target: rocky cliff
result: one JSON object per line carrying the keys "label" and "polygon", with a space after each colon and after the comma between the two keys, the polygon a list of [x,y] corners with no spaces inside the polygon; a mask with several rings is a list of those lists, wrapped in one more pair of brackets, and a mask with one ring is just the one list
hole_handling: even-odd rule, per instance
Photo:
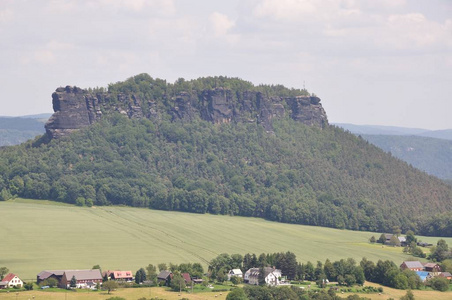
{"label": "rocky cliff", "polygon": [[214,123],[245,122],[256,122],[260,124],[268,131],[272,132],[272,120],[287,116],[295,120],[310,126],[316,126],[322,128],[328,124],[327,117],[318,97],[306,96],[282,97],[266,97],[261,92],[249,91],[234,94],[230,89],[218,88],[189,93],[181,92],[170,98],[166,105],[160,105],[157,100],[146,100],[133,93],[128,94],[122,93],[113,94],[107,93],[91,93],[86,90],[75,87],[67,86],[58,88],[52,95],[54,113],[45,126],[47,134],[53,138],[59,138],[69,134],[75,130],[88,126],[101,119],[103,115],[116,111],[131,118],[161,119],[164,114],[169,114],[173,121],[179,120],[183,122],[188,122],[195,118],[199,118]]}

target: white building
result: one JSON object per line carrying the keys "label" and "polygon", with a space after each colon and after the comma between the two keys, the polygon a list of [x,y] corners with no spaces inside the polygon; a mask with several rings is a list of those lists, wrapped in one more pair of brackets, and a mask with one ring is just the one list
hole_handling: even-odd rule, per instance
{"label": "white building", "polygon": [[228,272],[228,280],[231,280],[232,277],[238,277],[243,278],[243,274],[241,270],[239,269],[233,269]]}
{"label": "white building", "polygon": [[16,275],[12,273],[9,273],[4,277],[0,283],[0,288],[4,288],[21,287],[23,286],[23,281]]}
{"label": "white building", "polygon": [[[280,285],[281,283],[281,279],[282,275],[281,270],[270,267],[265,267],[263,268],[264,272],[264,279],[267,285],[274,286]],[[260,269],[258,268],[250,268],[245,274],[245,278],[249,284],[254,285],[259,285],[259,281]]]}

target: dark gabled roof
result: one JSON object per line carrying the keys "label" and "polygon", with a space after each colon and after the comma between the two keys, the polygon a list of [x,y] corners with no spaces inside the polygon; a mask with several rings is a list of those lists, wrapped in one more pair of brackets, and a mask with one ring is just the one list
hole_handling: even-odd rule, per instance
{"label": "dark gabled roof", "polygon": [[68,270],[64,272],[64,275],[68,281],[72,279],[73,275],[77,280],[102,280],[102,277],[99,269],[91,269],[89,270]]}
{"label": "dark gabled roof", "polygon": [[53,275],[58,276],[63,276],[65,270],[43,270],[45,271],[41,271],[37,276],[40,280],[44,280],[48,278]]}
{"label": "dark gabled roof", "polygon": [[159,279],[166,280],[168,277],[169,276],[172,274],[171,271],[167,270],[164,270],[160,272],[157,277]]}
{"label": "dark gabled roof", "polygon": [[440,266],[436,263],[425,263],[424,266],[428,268],[434,268],[436,266]]}

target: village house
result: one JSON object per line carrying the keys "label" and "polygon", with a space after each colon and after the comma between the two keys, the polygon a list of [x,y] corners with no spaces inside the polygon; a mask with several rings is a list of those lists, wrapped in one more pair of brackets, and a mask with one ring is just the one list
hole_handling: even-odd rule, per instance
{"label": "village house", "polygon": [[437,276],[442,277],[448,279],[448,280],[452,280],[452,274],[449,272],[443,272],[441,273]]}
{"label": "village house", "polygon": [[181,275],[184,280],[186,285],[191,285],[192,281],[191,277],[189,273],[181,273]]}
{"label": "village house", "polygon": [[403,270],[408,269],[414,271],[424,271],[424,266],[421,262],[417,261],[405,261],[400,265],[400,269]]}
{"label": "village house", "polygon": [[128,282],[133,281],[133,275],[132,271],[122,271],[114,270],[116,271],[109,270],[105,272],[103,272],[103,277],[105,277],[105,276],[109,279],[117,281],[124,281]]}
{"label": "village house", "polygon": [[97,283],[102,284],[102,277],[99,269],[92,269],[90,270],[67,270],[65,271],[61,280],[60,287],[65,288],[69,288],[72,278],[75,277],[76,283],[76,288],[89,288],[96,287]]}
{"label": "village house", "polygon": [[9,273],[4,277],[0,283],[0,289],[11,288],[15,287],[19,287],[19,288],[23,286],[23,281],[16,275],[12,273]]}
{"label": "village house", "polygon": [[420,278],[422,282],[425,282],[430,279],[434,277],[430,272],[424,271],[415,271],[415,272]]}
{"label": "village house", "polygon": [[171,271],[167,270],[164,270],[160,272],[157,277],[159,283],[161,282],[165,282],[163,283],[168,287],[170,282],[173,277],[173,273]]}
{"label": "village house", "polygon": [[249,278],[251,274],[257,271],[259,271],[259,268],[251,268],[245,272],[243,279],[244,279],[244,283],[249,283]]}
{"label": "village house", "polygon": [[231,280],[232,277],[238,277],[243,278],[243,274],[241,270],[239,269],[233,269],[228,272],[228,280]]}
{"label": "village house", "polygon": [[[280,285],[280,281],[282,276],[281,270],[273,268],[274,267],[264,267],[263,269],[264,273],[263,277],[265,281],[266,285],[273,286],[275,286]],[[252,285],[259,285],[259,281],[260,269],[258,268],[251,268],[254,270],[249,272],[250,273],[248,277],[248,283]]]}
{"label": "village house", "polygon": [[439,275],[442,271],[442,269],[439,264],[435,263],[425,263],[424,266],[424,270],[428,272],[431,272],[434,276]]}
{"label": "village house", "polygon": [[61,282],[61,280],[65,271],[66,270],[43,270],[45,271],[41,271],[37,276],[37,280],[36,281],[38,285],[45,280],[51,278],[53,278],[57,280],[59,285]]}
{"label": "village house", "polygon": [[403,247],[407,245],[406,237],[400,236],[398,238],[400,245],[401,246]]}

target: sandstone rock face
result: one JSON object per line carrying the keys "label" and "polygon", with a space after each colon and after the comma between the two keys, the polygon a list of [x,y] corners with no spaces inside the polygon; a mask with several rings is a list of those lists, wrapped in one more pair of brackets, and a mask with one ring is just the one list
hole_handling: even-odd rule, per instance
{"label": "sandstone rock face", "polygon": [[261,124],[269,132],[273,131],[273,119],[280,119],[288,116],[293,119],[310,126],[316,126],[322,128],[328,124],[327,117],[318,97],[300,96],[287,98],[279,97],[267,97],[259,92],[249,91],[235,94],[230,90],[219,88],[203,91],[198,94],[192,94],[185,92],[180,93],[171,99],[172,106],[164,110],[155,99],[145,102],[136,95],[118,94],[114,96],[107,93],[92,94],[77,87],[58,87],[52,95],[54,113],[45,126],[47,134],[53,138],[59,138],[67,135],[74,131],[92,124],[101,119],[103,114],[107,114],[115,111],[125,115],[132,119],[147,118],[153,120],[159,120],[164,115],[169,113],[173,121],[179,120],[183,122],[189,122],[197,117],[216,124],[235,122],[248,122]]}

